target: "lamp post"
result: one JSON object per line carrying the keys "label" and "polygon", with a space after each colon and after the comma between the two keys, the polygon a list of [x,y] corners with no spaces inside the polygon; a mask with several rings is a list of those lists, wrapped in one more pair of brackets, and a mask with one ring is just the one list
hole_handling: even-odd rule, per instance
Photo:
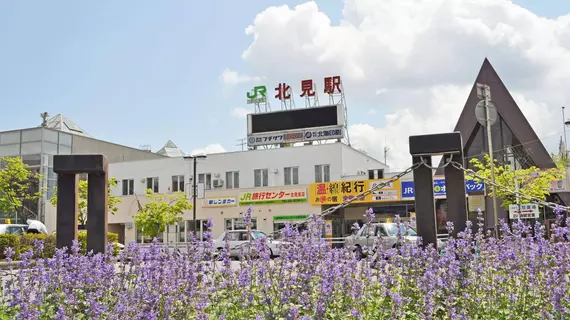
{"label": "lamp post", "polygon": [[198,229],[196,217],[196,213],[197,191],[197,173],[196,175],[197,167],[197,159],[206,159],[207,156],[203,154],[198,154],[200,155],[184,156],[185,161],[187,159],[192,159],[193,161],[193,176],[192,180],[193,184],[193,208],[192,206],[193,214],[193,231],[195,237],[196,235],[197,229]]}

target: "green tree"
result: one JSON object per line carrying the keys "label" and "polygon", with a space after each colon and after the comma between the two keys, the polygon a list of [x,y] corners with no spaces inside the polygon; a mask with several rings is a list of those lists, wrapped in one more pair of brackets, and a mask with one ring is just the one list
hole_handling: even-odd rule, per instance
{"label": "green tree", "polygon": [[[87,180],[80,180],[78,184],[78,223],[81,225],[85,225],[88,218],[87,206],[88,182]],[[108,212],[114,215],[118,211],[117,205],[123,201],[120,198],[116,197],[111,194],[111,187],[117,186],[117,180],[114,178],[110,178],[108,182]],[[57,206],[57,187],[53,196],[50,200],[52,205]]]}
{"label": "green tree", "polygon": [[41,178],[39,173],[33,171],[18,157],[2,157],[0,163],[4,168],[0,170],[0,211],[4,212],[10,215],[15,213],[19,221],[25,221],[28,219],[37,217],[38,209],[38,203],[43,194],[40,185]]}
{"label": "green tree", "polygon": [[143,205],[139,205],[139,210],[134,219],[135,226],[139,232],[146,237],[154,238],[159,234],[165,231],[166,226],[174,224],[178,222],[183,221],[182,216],[184,214],[184,210],[191,210],[192,206],[186,198],[185,192],[178,192],[171,195],[166,195],[155,194],[151,189],[147,189],[145,197],[150,201]]}
{"label": "green tree", "polygon": [[[533,166],[529,168],[512,170],[509,164],[501,166],[495,159],[494,167],[495,173],[495,183],[504,186],[510,190],[515,191],[517,181],[520,194],[521,193],[544,201],[548,195],[553,181],[561,181],[564,177],[564,172],[562,168],[542,169]],[[480,176],[487,179],[491,179],[491,164],[489,155],[485,155],[485,162],[483,163],[477,159],[471,159],[470,163],[475,167],[474,171]],[[503,199],[501,206],[507,210],[511,204],[516,204],[517,196],[499,188],[494,189],[490,186],[487,186],[488,193],[491,197],[495,189],[496,197]],[[519,202],[524,204],[531,202],[520,197]],[[474,180],[479,180],[475,176]]]}

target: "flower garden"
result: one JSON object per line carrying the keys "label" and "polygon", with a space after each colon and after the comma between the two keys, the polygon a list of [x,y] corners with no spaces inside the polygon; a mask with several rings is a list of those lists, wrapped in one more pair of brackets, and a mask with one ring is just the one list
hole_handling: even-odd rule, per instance
{"label": "flower garden", "polygon": [[[307,230],[301,234],[289,225],[284,229],[283,236],[287,243],[280,257],[271,260],[265,243],[267,238],[256,239],[253,246],[256,256],[231,263],[226,250],[216,260],[210,233],[207,241],[188,243],[188,252],[181,255],[165,254],[157,243],[145,248],[131,242],[118,258],[111,255],[84,255],[77,242],[69,252],[57,249],[52,257],[43,256],[44,242],[36,239],[34,247],[20,253],[21,262],[13,264],[14,271],[4,278],[0,319],[565,319],[570,312],[570,250],[568,229],[556,226],[551,239],[544,239],[544,228],[539,224],[529,226],[520,221],[509,227],[503,223],[502,238],[498,240],[480,232],[472,233],[470,226],[455,239],[449,239],[445,251],[439,252],[431,247],[406,246],[381,252],[360,261],[349,249],[335,249],[324,239],[312,237],[310,233],[321,234],[323,220],[315,217]],[[9,261],[16,252],[8,247],[4,253]]]}

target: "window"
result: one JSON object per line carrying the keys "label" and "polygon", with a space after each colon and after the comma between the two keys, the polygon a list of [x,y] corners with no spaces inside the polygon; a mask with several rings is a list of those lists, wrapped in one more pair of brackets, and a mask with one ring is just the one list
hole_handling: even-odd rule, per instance
{"label": "window", "polygon": [[157,177],[150,177],[146,179],[146,188],[149,189],[153,190],[153,192],[158,193],[159,191],[159,178]]}
{"label": "window", "polygon": [[230,189],[233,188],[239,188],[239,172],[237,171],[229,171],[231,172],[226,172],[226,188]]}
{"label": "window", "polygon": [[295,185],[299,184],[299,182],[298,167],[285,167],[284,170],[284,185]]}
{"label": "window", "polygon": [[330,182],[330,165],[326,164],[328,165],[315,165],[315,182],[319,183],[320,182]]}
{"label": "window", "polygon": [[368,170],[368,177],[370,180],[377,179],[383,179],[384,177],[384,170],[382,169],[371,169],[373,170]]}
{"label": "window", "polygon": [[264,187],[268,186],[268,169],[255,169],[254,172],[254,187]]}
{"label": "window", "polygon": [[[136,242],[139,243],[152,243],[153,239],[147,236],[143,236],[141,232],[135,227],[136,238]],[[164,233],[158,233],[157,237],[156,235],[157,241],[162,243],[164,239]]]}
{"label": "window", "polygon": [[204,183],[206,191],[211,189],[212,182],[212,178],[210,173],[207,173],[203,174],[199,174],[198,177],[198,183]]}
{"label": "window", "polygon": [[134,193],[134,179],[123,179],[122,182],[122,195],[133,195]]}
{"label": "window", "polygon": [[[242,218],[235,218],[231,219],[225,219],[225,229],[228,230],[244,230],[246,229],[245,220]],[[253,230],[257,229],[257,219],[252,217],[251,222],[251,229]]]}
{"label": "window", "polygon": [[185,189],[185,184],[184,175],[174,175],[176,176],[172,176],[172,192],[179,192],[179,191],[183,192]]}

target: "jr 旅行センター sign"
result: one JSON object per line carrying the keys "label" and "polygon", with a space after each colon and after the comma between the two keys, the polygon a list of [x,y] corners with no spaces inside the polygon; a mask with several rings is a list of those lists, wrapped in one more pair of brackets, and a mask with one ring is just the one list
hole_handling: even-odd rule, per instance
{"label": "jr \u65c5\u884c\u30bb\u30f3\u30bf\u30fc sign", "polygon": [[266,190],[251,192],[244,192],[240,193],[238,201],[239,205],[260,204],[271,204],[288,203],[292,203],[307,202],[307,193],[305,189],[283,189],[281,190]]}

